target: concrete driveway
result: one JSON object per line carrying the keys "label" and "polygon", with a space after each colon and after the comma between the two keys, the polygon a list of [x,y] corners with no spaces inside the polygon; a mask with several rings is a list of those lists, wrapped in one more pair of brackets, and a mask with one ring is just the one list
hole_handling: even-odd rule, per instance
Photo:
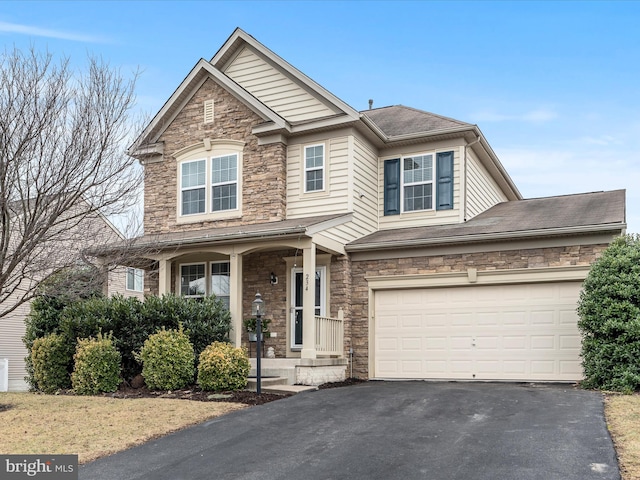
{"label": "concrete driveway", "polygon": [[578,390],[564,385],[477,383],[369,382],[356,386],[310,392],[231,414],[86,465],[80,469],[79,479],[106,480],[146,479],[150,480],[211,479],[303,479],[307,480],[394,479],[507,479],[583,480],[620,478],[614,449],[604,421],[602,397],[599,393]]}

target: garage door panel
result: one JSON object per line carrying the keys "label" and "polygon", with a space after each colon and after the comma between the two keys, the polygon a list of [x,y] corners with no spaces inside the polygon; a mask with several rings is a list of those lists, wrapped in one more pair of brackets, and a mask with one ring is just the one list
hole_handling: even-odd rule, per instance
{"label": "garage door panel", "polygon": [[578,282],[512,285],[376,291],[374,332],[376,339],[374,357],[374,376],[380,378],[432,378],[506,380],[577,380],[582,376],[580,361],[581,336],[577,328],[576,306],[581,286]]}

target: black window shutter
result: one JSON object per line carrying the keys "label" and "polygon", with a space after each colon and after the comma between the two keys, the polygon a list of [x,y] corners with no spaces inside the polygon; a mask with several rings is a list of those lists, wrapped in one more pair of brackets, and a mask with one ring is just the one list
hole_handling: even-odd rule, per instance
{"label": "black window shutter", "polygon": [[437,183],[436,210],[442,210],[453,209],[453,166],[454,152],[442,152],[437,154]]}
{"label": "black window shutter", "polygon": [[393,159],[384,161],[384,215],[396,215],[400,214],[400,159]]}

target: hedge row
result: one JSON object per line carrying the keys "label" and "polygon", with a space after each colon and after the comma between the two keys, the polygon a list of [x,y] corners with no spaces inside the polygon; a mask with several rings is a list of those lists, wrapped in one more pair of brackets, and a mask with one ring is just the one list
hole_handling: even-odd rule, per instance
{"label": "hedge row", "polygon": [[[68,353],[67,374],[71,375],[73,368],[72,354],[76,349],[78,339],[96,337],[101,332],[112,335],[113,342],[122,359],[122,376],[128,381],[143,371],[135,356],[135,352],[139,352],[149,336],[162,329],[177,329],[181,323],[194,349],[195,359],[210,344],[217,341],[228,342],[231,325],[230,314],[222,302],[213,296],[197,300],[171,295],[165,295],[161,297],[149,296],[142,302],[135,298],[125,298],[121,296],[92,298],[81,300],[67,300],[63,297],[42,295],[32,301],[30,314],[26,321],[26,333],[23,340],[30,353],[36,340],[51,334],[60,335]],[[28,382],[35,388],[34,367],[34,358],[30,355],[27,359]]]}

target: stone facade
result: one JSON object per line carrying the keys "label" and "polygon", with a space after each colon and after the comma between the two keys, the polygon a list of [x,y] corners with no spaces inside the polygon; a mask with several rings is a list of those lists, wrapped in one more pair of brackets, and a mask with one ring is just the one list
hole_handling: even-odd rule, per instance
{"label": "stone facade", "polygon": [[[253,127],[264,122],[261,118],[210,78],[203,84],[158,140],[164,143],[164,156],[161,162],[145,164],[145,195],[144,228],[147,235],[214,227],[220,227],[285,220],[286,208],[286,150],[283,144],[258,145],[258,139],[251,132]],[[242,179],[243,183],[242,202],[242,218],[181,224],[176,223],[176,214],[178,205],[177,182],[177,165],[174,153],[185,147],[201,142],[206,138],[244,141]],[[205,100],[215,99],[215,122],[205,124],[203,113]]]}
{"label": "stone facade", "polygon": [[455,272],[466,272],[468,268],[476,268],[479,272],[495,270],[571,266],[587,266],[592,264],[607,246],[603,244],[518,250],[431,256],[377,260],[357,261],[352,262],[352,277],[350,322],[345,330],[345,339],[348,329],[354,351],[353,368],[355,377],[368,378],[369,338],[369,288],[365,277],[370,276],[431,274]]}

